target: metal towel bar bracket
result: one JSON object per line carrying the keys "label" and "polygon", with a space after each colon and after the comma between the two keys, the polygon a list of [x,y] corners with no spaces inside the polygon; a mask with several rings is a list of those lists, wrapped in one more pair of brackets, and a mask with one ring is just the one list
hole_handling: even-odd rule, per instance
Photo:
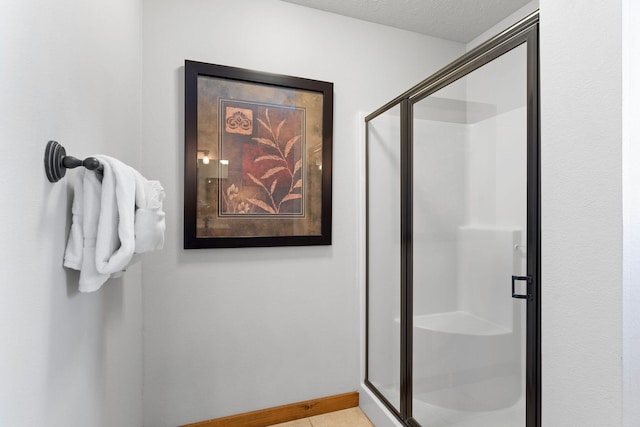
{"label": "metal towel bar bracket", "polygon": [[81,160],[71,156],[67,156],[65,148],[57,142],[52,140],[48,142],[45,150],[44,161],[45,170],[48,180],[53,183],[58,181],[64,177],[66,173],[66,169],[74,168],[82,166],[89,170],[93,170],[101,174],[104,167],[100,164],[99,160],[94,157],[88,157],[83,160]]}

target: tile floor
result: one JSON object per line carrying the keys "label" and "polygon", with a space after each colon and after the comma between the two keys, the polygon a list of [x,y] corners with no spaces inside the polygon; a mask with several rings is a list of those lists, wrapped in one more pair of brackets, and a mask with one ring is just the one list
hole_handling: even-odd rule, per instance
{"label": "tile floor", "polygon": [[374,427],[373,425],[362,411],[357,407],[343,410],[293,421],[270,426],[271,427]]}

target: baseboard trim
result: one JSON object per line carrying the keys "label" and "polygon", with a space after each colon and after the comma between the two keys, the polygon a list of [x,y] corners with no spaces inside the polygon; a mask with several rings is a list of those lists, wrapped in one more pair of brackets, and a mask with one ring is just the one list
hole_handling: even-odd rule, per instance
{"label": "baseboard trim", "polygon": [[359,392],[350,392],[296,403],[279,406],[211,420],[198,422],[180,427],[265,427],[275,424],[282,423],[350,408],[359,406]]}

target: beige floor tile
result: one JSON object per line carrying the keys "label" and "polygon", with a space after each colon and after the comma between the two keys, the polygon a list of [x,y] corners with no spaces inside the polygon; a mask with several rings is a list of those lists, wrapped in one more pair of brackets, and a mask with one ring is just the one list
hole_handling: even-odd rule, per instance
{"label": "beige floor tile", "polygon": [[316,416],[310,418],[312,427],[373,427],[373,425],[360,409],[356,407],[357,408],[352,408]]}
{"label": "beige floor tile", "polygon": [[309,418],[305,418],[305,419],[296,420],[284,423],[273,425],[268,427],[312,427],[311,422],[310,424]]}

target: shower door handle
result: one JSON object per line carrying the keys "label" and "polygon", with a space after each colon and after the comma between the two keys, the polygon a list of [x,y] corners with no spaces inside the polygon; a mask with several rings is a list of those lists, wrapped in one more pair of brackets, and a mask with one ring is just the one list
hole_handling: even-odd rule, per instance
{"label": "shower door handle", "polygon": [[[512,298],[525,299],[529,299],[531,296],[531,286],[532,280],[531,276],[512,276]],[[522,294],[516,293],[515,288],[515,281],[526,281],[527,285],[526,286],[526,294]]]}

